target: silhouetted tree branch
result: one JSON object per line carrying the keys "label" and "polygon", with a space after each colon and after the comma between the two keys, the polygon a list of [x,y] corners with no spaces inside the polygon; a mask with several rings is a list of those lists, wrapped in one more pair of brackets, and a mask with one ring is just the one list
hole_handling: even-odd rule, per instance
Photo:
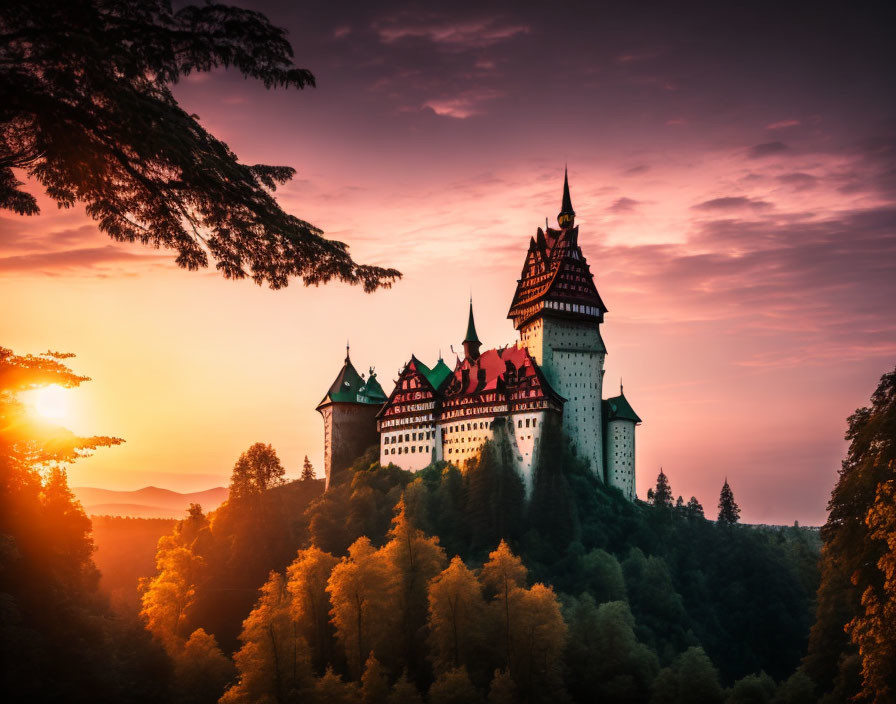
{"label": "silhouetted tree branch", "polygon": [[188,6],[174,12],[168,0],[37,0],[26,3],[3,3],[0,18],[0,207],[28,216],[39,213],[36,198],[24,190],[12,169],[25,169],[62,208],[83,202],[88,213],[111,238],[176,250],[178,266],[193,270],[208,266],[210,256],[226,279],[250,278],[278,289],[295,276],[314,286],[335,279],[363,286],[366,291],[388,286],[400,276],[399,271],[355,263],[345,244],[324,238],[320,229],[282,210],[270,192],[295,174],[291,167],[241,164],[229,147],[202,128],[197,117],[182,110],[169,90],[183,75],[229,66],[271,88],[302,88],[315,85],[312,73],[293,65],[293,51],[283,31],[257,12],[216,4]]}

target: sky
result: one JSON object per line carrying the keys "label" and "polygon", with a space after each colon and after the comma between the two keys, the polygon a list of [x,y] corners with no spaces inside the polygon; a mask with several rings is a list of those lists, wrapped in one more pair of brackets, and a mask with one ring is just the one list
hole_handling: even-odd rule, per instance
{"label": "sky", "polygon": [[359,372],[374,366],[386,390],[412,352],[427,363],[460,349],[470,293],[485,348],[517,340],[507,313],[530,237],[559,211],[564,165],[568,165],[579,240],[608,311],[601,331],[608,348],[604,396],[615,395],[619,380],[643,422],[637,433],[637,494],[643,498],[662,467],[676,496],[696,496],[712,516],[726,477],[748,522],[821,524],[845,447],[846,417],[864,404],[896,358],[896,92],[888,66],[896,65],[885,5],[794,3],[527,3],[329,3],[245,2],[288,30],[298,64],[314,72],[317,88],[270,91],[225,69],[191,76],[174,87],[178,101],[246,162],[295,166],[298,175],[277,192],[282,206],[350,246],[356,261],[399,268],[405,276],[392,289],[369,294],[340,283],[309,289],[297,282],[279,291],[176,268],[174,253],[110,241],[79,207],[65,211],[43,196],[39,217],[0,213],[0,343],[19,353],[64,350],[77,354],[71,366],[94,380],[68,395],[66,420],[76,432],[118,435],[127,441],[71,466],[70,484],[132,490],[149,484],[188,492],[226,483],[238,455],[256,441],[274,444],[290,476],[298,476],[305,454],[322,474],[322,421],[314,409],[341,367],[347,338]]}

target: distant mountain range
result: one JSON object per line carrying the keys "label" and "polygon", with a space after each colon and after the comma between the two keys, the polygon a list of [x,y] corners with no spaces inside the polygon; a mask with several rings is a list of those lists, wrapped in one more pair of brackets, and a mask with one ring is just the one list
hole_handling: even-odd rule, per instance
{"label": "distant mountain range", "polygon": [[183,518],[191,503],[200,504],[205,512],[216,509],[228,497],[228,489],[224,487],[217,487],[203,491],[190,493],[181,493],[161,488],[149,486],[135,491],[119,491],[89,487],[74,487],[72,490],[88,515],[113,515],[146,518]]}

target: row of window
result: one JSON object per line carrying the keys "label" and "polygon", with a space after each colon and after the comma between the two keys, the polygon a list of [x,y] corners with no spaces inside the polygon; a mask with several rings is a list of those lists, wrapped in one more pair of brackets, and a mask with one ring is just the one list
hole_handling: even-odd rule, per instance
{"label": "row of window", "polygon": [[[403,437],[404,441],[428,440],[434,437],[435,431],[421,431],[419,432],[405,433]],[[402,435],[397,435],[395,436],[388,436],[384,437],[384,444],[394,444],[402,441]]]}
{"label": "row of window", "polygon": [[[408,448],[400,446],[396,448],[394,447],[385,450],[384,454],[405,454],[416,453],[418,446],[412,446]],[[429,452],[429,446],[419,446],[419,453]]]}

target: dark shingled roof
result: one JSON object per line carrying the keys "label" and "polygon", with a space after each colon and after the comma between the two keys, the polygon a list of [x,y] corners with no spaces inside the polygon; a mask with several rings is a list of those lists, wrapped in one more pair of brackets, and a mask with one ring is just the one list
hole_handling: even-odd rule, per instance
{"label": "dark shingled roof", "polygon": [[604,402],[606,410],[606,421],[619,420],[626,420],[638,423],[642,422],[640,418],[635,412],[623,394],[621,392],[620,395],[606,400]]}

